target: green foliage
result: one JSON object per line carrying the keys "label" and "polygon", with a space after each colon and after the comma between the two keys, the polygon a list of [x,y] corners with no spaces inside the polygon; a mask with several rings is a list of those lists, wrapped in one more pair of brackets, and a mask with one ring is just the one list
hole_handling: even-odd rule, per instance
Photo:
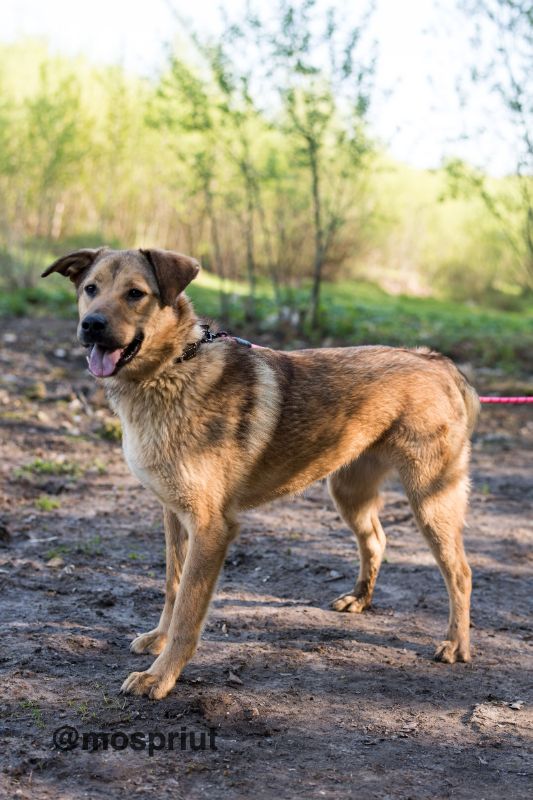
{"label": "green foliage", "polygon": [[[304,331],[298,331],[298,323],[288,322],[292,317],[298,318],[298,309],[305,308],[309,290],[305,285],[291,294],[291,306],[279,305],[270,284],[265,281],[258,286],[257,309],[259,330],[276,338],[282,335],[290,348],[304,334],[306,339],[316,344],[381,344],[412,347],[425,346],[439,351],[461,362],[468,362],[512,372],[533,368],[533,297],[528,304],[524,301],[519,311],[511,312],[484,309],[473,305],[424,297],[392,296],[375,284],[349,280],[324,284],[321,314],[322,324],[320,330],[304,324]],[[199,313],[208,317],[216,315],[217,281],[213,276],[204,276],[202,281],[191,286],[189,292]],[[246,322],[244,298],[246,294],[246,286],[232,281],[229,296],[229,319],[232,330],[239,334]]]}
{"label": "green foliage", "polygon": [[101,555],[103,551],[102,548],[102,540],[101,536],[97,534],[93,536],[85,542],[80,542],[77,549],[82,552],[86,555],[90,556],[94,556]]}
{"label": "green foliage", "polygon": [[[83,60],[53,57],[42,44],[30,41],[0,46],[0,314],[48,313],[71,315],[75,306],[72,285],[56,276],[40,283],[38,275],[61,253],[84,246],[163,246],[194,254],[201,259],[207,274],[191,289],[203,312],[239,325],[254,323],[268,328],[268,319],[298,316],[298,327],[313,335],[356,337],[394,335],[388,309],[402,310],[406,294],[519,310],[528,305],[531,289],[530,259],[523,234],[530,210],[531,178],[527,175],[492,181],[455,162],[438,171],[420,171],[392,162],[373,140],[367,122],[374,63],[372,45],[363,41],[368,21],[363,5],[359,23],[353,28],[314,0],[299,5],[280,0],[274,14],[265,15],[248,6],[242,18],[231,23],[219,41],[203,40],[189,30],[160,75],[150,81],[132,77],[118,67],[94,67]],[[396,296],[377,295],[369,308],[345,307],[334,284],[348,288],[352,296],[370,281]],[[410,334],[401,314],[396,338]],[[355,320],[368,313],[368,329]],[[449,346],[444,330],[436,339]]]}
{"label": "green foliage", "polygon": [[33,315],[48,315],[72,317],[75,313],[76,305],[75,296],[70,286],[66,283],[56,283],[48,282],[48,283],[26,288],[16,288],[9,291],[4,290],[0,294],[0,316],[7,315],[22,316],[29,313]]}
{"label": "green foliage", "polygon": [[65,545],[59,545],[55,547],[48,550],[45,555],[47,560],[50,560],[55,558],[59,558],[69,553],[69,547]]}
{"label": "green foliage", "polygon": [[113,442],[121,442],[122,438],[122,431],[120,422],[118,418],[111,418],[104,421],[97,432],[102,439]]}
{"label": "green foliage", "polygon": [[68,476],[75,478],[80,476],[82,472],[80,466],[72,462],[52,460],[45,460],[38,458],[27,465],[21,468],[22,472],[40,475]]}
{"label": "green foliage", "polygon": [[501,368],[505,370],[530,369],[533,363],[533,306],[522,313],[509,313],[485,310],[452,302],[444,302],[428,298],[398,297],[385,296],[373,287],[338,284],[326,287],[324,294],[328,317],[328,331],[339,340],[362,344],[386,344],[396,346],[426,346],[444,353],[459,361],[471,361],[477,364]]}
{"label": "green foliage", "polygon": [[[256,293],[256,319],[251,329],[247,316],[247,284],[236,280],[222,280],[204,270],[187,291],[199,314],[208,319],[216,319],[219,315],[220,286],[224,285],[227,315],[223,323],[235,333],[252,337],[257,333],[265,334],[291,347],[303,337],[317,345],[329,341],[337,344],[386,344],[396,346],[427,346],[438,350],[460,361],[471,361],[479,365],[512,371],[531,370],[533,363],[533,298],[514,298],[514,309],[500,311],[449,300],[389,294],[376,284],[352,279],[324,283],[323,289],[320,330],[302,322],[310,288],[305,284],[278,297],[270,280],[260,279]],[[68,474],[70,465],[38,460],[22,469],[24,474]],[[122,434],[119,419],[109,418],[103,422],[96,434],[107,441],[120,442]],[[39,312],[45,314],[56,308],[39,305]],[[95,468],[102,474],[103,466],[95,464]],[[73,306],[69,306],[70,316],[74,316]]]}
{"label": "green foliage", "polygon": [[41,708],[36,700],[29,700],[25,699],[20,701],[20,705],[21,709],[28,710],[30,711],[34,722],[37,727],[41,729],[45,728],[45,723],[43,717]]}
{"label": "green foliage", "polygon": [[35,502],[35,507],[39,510],[46,512],[52,511],[60,508],[61,504],[57,498],[52,497],[42,494]]}

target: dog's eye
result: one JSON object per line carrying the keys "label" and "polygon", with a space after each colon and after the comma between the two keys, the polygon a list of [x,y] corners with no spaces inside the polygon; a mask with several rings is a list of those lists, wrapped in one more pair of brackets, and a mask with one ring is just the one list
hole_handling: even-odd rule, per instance
{"label": "dog's eye", "polygon": [[135,300],[137,300],[143,297],[146,293],[141,290],[136,288],[133,288],[128,291],[127,295],[128,299]]}
{"label": "dog's eye", "polygon": [[94,284],[90,284],[84,287],[84,289],[87,295],[91,296],[91,297],[95,295],[97,291],[97,286]]}

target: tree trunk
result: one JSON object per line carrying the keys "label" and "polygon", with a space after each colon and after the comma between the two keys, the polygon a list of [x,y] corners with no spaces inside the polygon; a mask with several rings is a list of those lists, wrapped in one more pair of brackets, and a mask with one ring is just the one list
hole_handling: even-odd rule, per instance
{"label": "tree trunk", "polygon": [[279,276],[277,270],[277,265],[274,258],[270,229],[269,229],[264,208],[262,203],[260,187],[256,186],[256,206],[263,235],[264,240],[269,274],[271,279],[276,304],[279,308],[281,304],[281,296]]}
{"label": "tree trunk", "polygon": [[313,280],[310,307],[311,314],[310,319],[312,327],[318,327],[319,323],[320,301],[320,296],[322,277],[322,269],[324,261],[324,236],[322,218],[318,156],[317,146],[315,142],[308,142],[309,159],[312,181],[312,189],[314,220],[315,238],[315,251],[313,269]]}
{"label": "tree trunk", "polygon": [[244,164],[243,169],[245,175],[246,187],[246,239],[247,269],[249,288],[249,296],[247,306],[247,315],[252,322],[255,318],[256,273],[254,246],[254,192],[253,181],[249,174],[249,167]]}
{"label": "tree trunk", "polygon": [[225,279],[225,274],[218,230],[218,226],[213,203],[213,199],[209,179],[204,184],[204,194],[206,210],[210,226],[215,268],[215,272],[221,281],[220,296],[220,304],[221,314],[223,318],[227,318],[228,308],[228,300],[222,284]]}

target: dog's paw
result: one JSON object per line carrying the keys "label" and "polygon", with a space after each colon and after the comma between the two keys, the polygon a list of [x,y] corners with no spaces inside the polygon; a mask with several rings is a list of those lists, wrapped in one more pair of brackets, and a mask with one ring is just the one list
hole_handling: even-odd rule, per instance
{"label": "dog's paw", "polygon": [[437,648],[434,655],[434,660],[445,663],[450,664],[457,662],[469,662],[471,659],[470,652],[468,647],[456,641],[444,640]]}
{"label": "dog's paw", "polygon": [[165,675],[161,676],[156,673],[151,673],[150,670],[141,672],[132,672],[126,679],[121,686],[120,693],[141,696],[145,695],[154,700],[159,700],[165,697],[175,685],[176,679],[171,675]]}
{"label": "dog's paw", "polygon": [[155,655],[159,655],[163,650],[167,641],[167,635],[156,628],[156,629],[140,635],[131,642],[130,649],[133,653],[139,654],[148,653]]}
{"label": "dog's paw", "polygon": [[341,596],[334,600],[331,604],[332,609],[339,612],[362,613],[370,604],[370,600],[363,597],[359,597],[356,595],[348,593]]}

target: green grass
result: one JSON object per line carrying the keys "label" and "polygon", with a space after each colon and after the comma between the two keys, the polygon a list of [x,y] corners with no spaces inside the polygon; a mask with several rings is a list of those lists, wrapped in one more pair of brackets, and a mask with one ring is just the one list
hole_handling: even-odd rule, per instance
{"label": "green grass", "polygon": [[74,478],[80,476],[81,470],[79,466],[72,462],[65,461],[45,460],[38,458],[16,471],[20,474],[29,474],[53,476],[68,476]]}
{"label": "green grass", "polygon": [[122,431],[120,421],[118,418],[111,418],[103,422],[103,423],[96,432],[99,437],[107,441],[116,442],[121,442],[122,438]]}
{"label": "green grass", "polygon": [[326,287],[324,294],[325,305],[328,310],[328,330],[333,337],[356,343],[375,344],[379,343],[400,346],[426,346],[436,349],[462,361],[471,361],[479,365],[498,367],[507,370],[533,367],[533,308],[523,312],[508,312],[486,309],[427,298],[395,297],[384,294],[376,295],[375,287],[355,287],[345,284]]}
{"label": "green grass", "polygon": [[[271,286],[265,281],[259,282],[255,306],[257,322],[251,325],[246,318],[247,286],[241,281],[224,281],[223,288],[226,295],[228,312],[223,324],[235,333],[251,337],[262,333],[271,335],[278,342],[278,334],[283,330],[283,346],[292,347],[295,339],[304,340],[311,344],[322,345],[326,339],[335,344],[386,344],[396,346],[427,346],[438,350],[460,361],[469,361],[477,365],[497,368],[509,372],[531,371],[533,367],[533,306],[527,306],[521,311],[503,311],[436,299],[390,295],[375,285],[359,281],[347,281],[323,285],[321,330],[312,329],[304,322],[302,331],[292,331],[287,323],[279,320],[279,305],[275,302]],[[65,280],[55,276],[35,289],[2,294],[0,298],[0,314],[39,314],[75,316],[74,295],[70,286]],[[188,289],[199,315],[220,320],[220,280],[204,271]],[[287,308],[305,309],[309,295],[309,288],[291,291],[286,303]],[[119,431],[108,427],[99,434],[114,441],[120,439]]]}
{"label": "green grass", "polygon": [[96,534],[90,538],[86,541],[78,544],[77,550],[84,553],[85,555],[90,556],[101,555],[103,551],[102,550],[102,539],[100,535]]}
{"label": "green grass", "polygon": [[42,711],[36,700],[23,700],[19,702],[21,709],[30,710],[33,720],[37,727],[42,728],[46,727],[42,715]]}
{"label": "green grass", "polygon": [[69,283],[63,279],[62,283],[56,282],[52,279],[33,288],[19,289],[8,291],[0,290],[0,315],[25,316],[25,315],[71,317],[76,315],[76,299]]}
{"label": "green grass", "polygon": [[[389,295],[376,285],[354,281],[346,281],[333,284],[323,284],[321,331],[311,329],[304,322],[303,337],[312,344],[320,345],[329,340],[334,344],[384,344],[394,346],[426,346],[440,351],[459,361],[501,369],[507,372],[531,371],[533,367],[533,306],[521,311],[503,311],[430,298]],[[216,280],[212,275],[191,286],[189,293],[198,311],[205,316],[217,318],[220,308]],[[279,308],[274,301],[270,287],[260,286],[256,305],[259,331],[274,334],[283,325],[278,318]],[[236,333],[247,328],[244,285],[228,282],[231,330]],[[305,309],[308,297],[308,289],[292,292],[291,307]]]}
{"label": "green grass", "polygon": [[35,500],[35,507],[39,510],[47,512],[58,509],[61,507],[60,501],[53,497],[46,495],[42,495]]}
{"label": "green grass", "polygon": [[69,548],[65,545],[59,545],[55,547],[48,550],[45,555],[47,560],[51,560],[52,559],[61,557],[69,552]]}

